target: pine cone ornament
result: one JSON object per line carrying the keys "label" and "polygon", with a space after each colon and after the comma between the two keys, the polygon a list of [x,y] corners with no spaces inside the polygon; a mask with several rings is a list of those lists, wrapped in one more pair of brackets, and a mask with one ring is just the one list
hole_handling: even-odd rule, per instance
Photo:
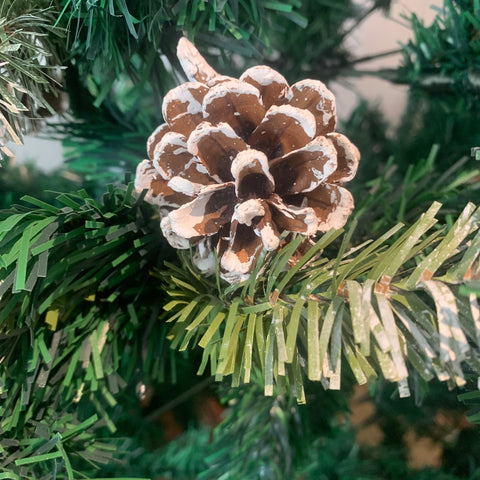
{"label": "pine cone ornament", "polygon": [[147,189],[146,200],[160,208],[162,231],[171,245],[178,249],[197,248],[193,260],[201,271],[210,272],[215,269],[213,249],[217,250],[221,277],[232,284],[248,279],[262,250],[277,250],[282,232],[298,232],[308,237],[344,225],[354,206],[352,195],[342,185],[355,176],[360,156],[358,150],[344,135],[334,132],[336,124],[335,98],[322,82],[315,80],[303,80],[290,86],[282,75],[267,66],[258,66],[248,69],[237,79],[217,74],[187,39],[182,37],[178,45],[177,55],[190,81],[171,90],[164,98],[162,112],[166,123],[156,129],[147,141],[148,158],[138,165],[136,179],[137,193]]}

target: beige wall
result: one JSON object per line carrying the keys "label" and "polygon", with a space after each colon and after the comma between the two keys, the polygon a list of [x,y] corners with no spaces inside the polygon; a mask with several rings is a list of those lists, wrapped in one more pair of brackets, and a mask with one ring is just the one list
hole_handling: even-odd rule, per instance
{"label": "beige wall", "polygon": [[[400,43],[406,43],[413,36],[407,22],[401,15],[409,17],[414,13],[428,25],[432,22],[439,9],[444,2],[440,0],[394,0],[388,19],[381,13],[376,12],[357,28],[348,40],[348,48],[358,57],[373,55],[398,48]],[[365,98],[372,102],[377,102],[392,125],[396,125],[405,107],[407,92],[407,87],[398,85],[370,76],[359,78],[342,79],[330,86],[337,97],[338,114],[341,119],[346,119],[361,97]],[[357,68],[364,70],[372,70],[380,68],[389,68],[397,66],[401,60],[401,55],[393,55],[375,60],[358,64]],[[357,3],[364,4],[371,3],[365,0]]]}

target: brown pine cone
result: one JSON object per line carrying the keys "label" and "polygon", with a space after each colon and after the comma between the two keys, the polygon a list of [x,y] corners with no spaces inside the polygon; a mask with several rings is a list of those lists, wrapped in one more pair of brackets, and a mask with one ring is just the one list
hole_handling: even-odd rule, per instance
{"label": "brown pine cone", "polygon": [[289,86],[283,76],[267,66],[256,66],[245,71],[239,80],[217,74],[187,39],[182,37],[178,45],[177,54],[190,81],[171,90],[164,98],[162,111],[166,123],[158,127],[147,140],[148,158],[137,167],[136,190],[140,192],[147,188],[146,200],[160,207],[162,232],[174,248],[198,248],[193,260],[203,272],[214,271],[213,247],[217,249],[222,277],[232,284],[248,279],[262,249],[271,250],[278,248],[282,231],[297,232],[308,236],[343,226],[353,209],[353,197],[342,185],[355,176],[360,156],[357,148],[342,134],[334,132],[336,121],[335,98],[322,82],[315,80],[304,80]]}

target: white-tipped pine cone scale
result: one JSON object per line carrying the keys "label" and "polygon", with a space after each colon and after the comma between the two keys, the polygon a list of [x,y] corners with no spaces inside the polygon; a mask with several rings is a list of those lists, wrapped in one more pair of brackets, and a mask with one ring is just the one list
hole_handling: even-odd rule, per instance
{"label": "white-tipped pine cone scale", "polygon": [[162,232],[173,247],[182,249],[196,247],[194,262],[204,272],[215,271],[213,249],[217,251],[222,279],[235,284],[248,278],[262,250],[274,250],[279,247],[281,234],[286,231],[310,236],[344,225],[354,206],[352,195],[342,185],[355,176],[360,156],[358,149],[342,134],[334,132],[336,124],[335,98],[322,82],[315,80],[303,80],[290,86],[282,75],[267,66],[253,67],[244,72],[239,80],[217,74],[188,40],[184,37],[178,43],[177,55],[190,81],[171,90],[164,98],[162,112],[166,123],[158,127],[149,138],[147,144],[148,158],[138,165],[135,184],[137,193],[147,189],[146,200],[160,208]]}

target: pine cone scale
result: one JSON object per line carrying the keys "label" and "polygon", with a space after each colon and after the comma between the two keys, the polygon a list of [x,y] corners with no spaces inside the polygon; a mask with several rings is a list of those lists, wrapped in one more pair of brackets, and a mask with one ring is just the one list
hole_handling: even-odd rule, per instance
{"label": "pine cone scale", "polygon": [[326,184],[318,186],[314,191],[305,194],[302,204],[305,204],[313,209],[318,220],[318,231],[325,232],[333,228],[337,229],[343,227],[354,208],[354,202],[351,193],[346,189],[337,185]]}
{"label": "pine cone scale", "polygon": [[205,119],[214,124],[222,122],[227,122],[241,138],[247,138],[265,115],[265,109],[260,99],[260,94],[256,88],[246,83],[235,80],[221,83],[210,89],[203,102],[203,108]]}
{"label": "pine cone scale", "polygon": [[240,202],[253,198],[268,198],[274,192],[275,186],[273,178],[269,171],[267,158],[262,152],[251,149],[243,151],[238,154],[232,163],[231,170],[232,174],[235,179],[235,189],[237,197]]}
{"label": "pine cone scale", "polygon": [[164,122],[164,124],[159,125],[149,137],[147,141],[147,150],[148,156],[152,161],[154,157],[154,151],[156,147],[159,143],[165,134],[169,132],[170,128],[168,124]]}
{"label": "pine cone scale", "polygon": [[301,109],[305,109],[314,115],[316,122],[316,135],[324,135],[328,133],[333,132],[336,126],[336,108],[335,97],[326,87],[323,83],[317,80],[308,79],[296,83],[291,87],[291,91],[289,99],[289,104]]}
{"label": "pine cone scale", "polygon": [[153,163],[156,170],[164,179],[168,179],[179,174],[191,160],[193,156],[188,152],[186,140],[185,136],[176,132],[170,132],[165,134],[160,142],[154,150]]}
{"label": "pine cone scale", "polygon": [[235,199],[235,192],[233,182],[228,184],[214,185],[206,188],[193,200],[168,214],[172,231],[176,234],[186,239],[213,235],[219,232],[220,227],[230,222],[234,211]]}
{"label": "pine cone scale", "polygon": [[280,231],[286,231],[311,235],[317,231],[317,221],[314,210],[308,207],[298,207],[291,204],[287,204],[277,195],[273,195],[268,201],[271,208],[272,216],[274,222]]}
{"label": "pine cone scale", "polygon": [[232,219],[229,240],[221,240],[219,247],[220,265],[223,272],[222,277],[230,283],[237,283],[248,279],[250,272],[254,267],[263,247],[262,239],[257,235],[252,227],[239,223],[236,219]]}
{"label": "pine cone scale", "polygon": [[314,138],[315,130],[315,121],[314,117],[310,112],[286,105],[280,106],[272,106],[267,112],[262,121],[254,131],[250,137],[248,142],[252,147],[262,151],[270,158],[278,157],[304,146]]}
{"label": "pine cone scale", "polygon": [[329,183],[344,183],[349,181],[355,177],[358,167],[359,159],[360,155],[357,148],[350,142],[348,138],[341,134],[337,133],[331,133],[326,136],[332,143],[337,152],[337,157],[338,165],[337,169],[329,178]]}
{"label": "pine cone scale", "polygon": [[188,113],[189,115],[202,114],[203,102],[205,96],[209,90],[204,84],[197,82],[188,82],[170,90],[164,98],[162,105],[162,113],[165,121],[169,124],[177,118],[182,116]]}
{"label": "pine cone scale", "polygon": [[188,151],[197,156],[205,166],[209,174],[219,183],[224,182],[232,181],[233,177],[231,171],[231,163],[240,151],[246,150],[248,146],[234,131],[227,123],[222,122],[215,126],[207,122],[202,122],[190,136],[188,143]]}
{"label": "pine cone scale", "polygon": [[246,82],[257,88],[260,94],[264,107],[268,109],[273,105],[280,105],[284,103],[289,91],[289,87],[285,78],[279,73],[267,66],[256,66],[245,71],[240,77],[240,81]]}
{"label": "pine cone scale", "polygon": [[317,137],[304,147],[300,148],[270,162],[270,171],[275,180],[276,190],[281,196],[311,191],[324,182],[337,169],[337,152],[331,143],[324,137]]}

